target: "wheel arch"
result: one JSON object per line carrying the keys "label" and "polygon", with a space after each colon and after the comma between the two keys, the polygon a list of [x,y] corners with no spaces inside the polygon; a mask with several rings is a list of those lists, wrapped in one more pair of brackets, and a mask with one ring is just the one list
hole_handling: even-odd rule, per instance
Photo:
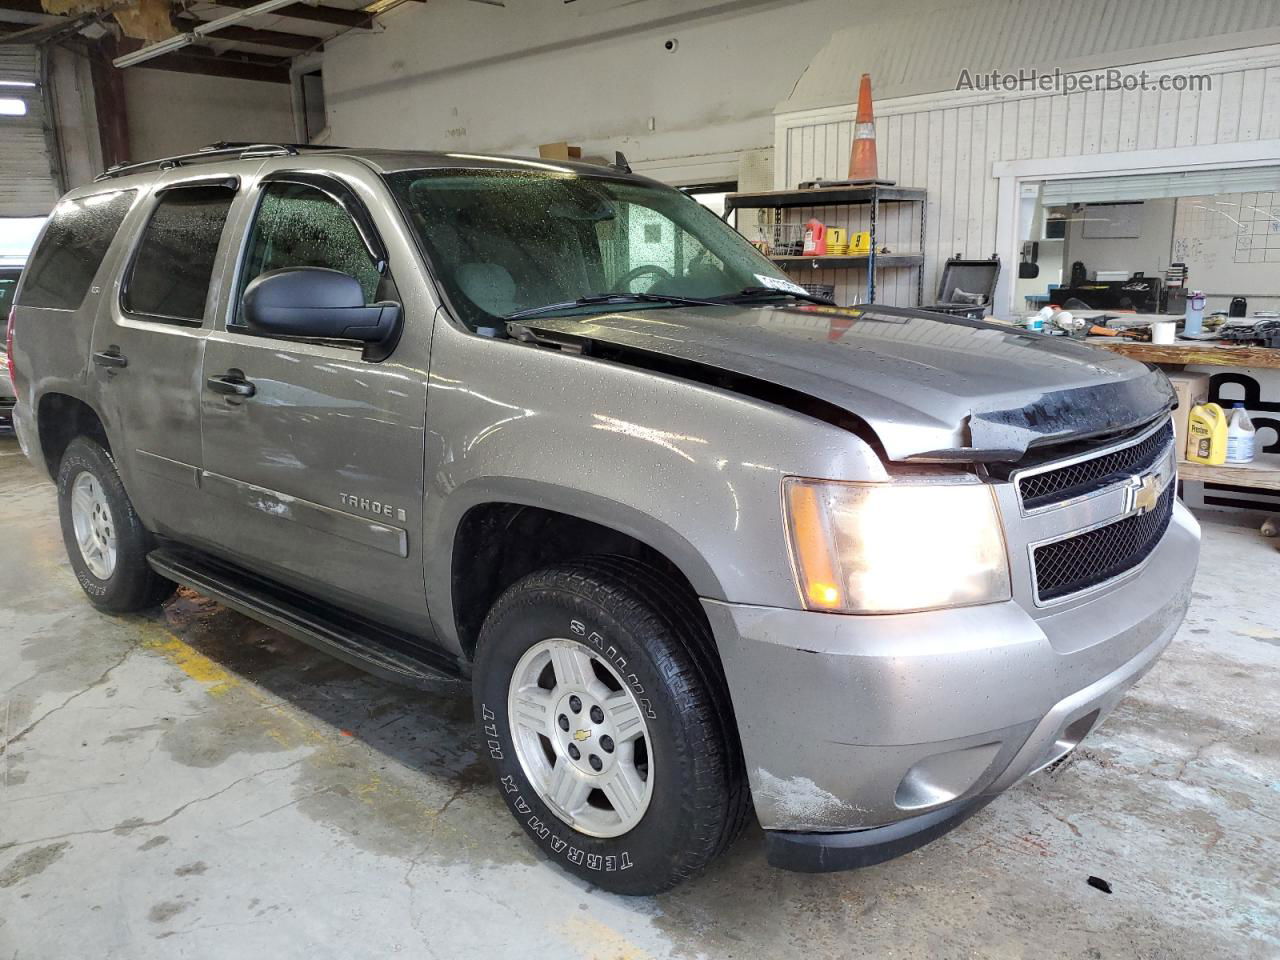
{"label": "wheel arch", "polygon": [[86,436],[98,443],[110,454],[111,446],[103,419],[95,408],[84,400],[67,393],[52,391],[41,394],[36,405],[36,424],[40,453],[50,478],[56,480],[61,460],[69,444],[78,436]]}
{"label": "wheel arch", "polygon": [[724,599],[723,587],[708,561],[695,546],[664,522],[619,502],[567,488],[535,482],[513,480],[484,483],[455,491],[450,498],[448,570],[438,571],[449,586],[433,599],[449,603],[449,615],[441,619],[454,631],[460,650],[471,660],[484,614],[504,589],[525,574],[546,565],[605,552],[648,560],[684,584],[692,596]]}

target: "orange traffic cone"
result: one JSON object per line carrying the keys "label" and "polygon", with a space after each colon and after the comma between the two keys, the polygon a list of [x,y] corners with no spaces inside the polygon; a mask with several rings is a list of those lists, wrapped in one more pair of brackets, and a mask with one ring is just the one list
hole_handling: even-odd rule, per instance
{"label": "orange traffic cone", "polygon": [[855,181],[873,181],[877,179],[878,166],[877,162],[874,117],[872,103],[870,78],[869,74],[863,73],[861,77],[858,102],[849,167],[849,179]]}
{"label": "orange traffic cone", "polygon": [[828,340],[833,342],[839,340],[852,326],[855,318],[847,317],[834,317],[829,319],[829,323]]}

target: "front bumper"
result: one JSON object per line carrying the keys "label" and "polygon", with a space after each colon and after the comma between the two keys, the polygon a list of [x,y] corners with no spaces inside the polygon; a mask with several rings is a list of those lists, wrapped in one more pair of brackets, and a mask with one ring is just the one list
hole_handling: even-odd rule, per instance
{"label": "front bumper", "polygon": [[1199,525],[1179,503],[1167,533],[1139,572],[1085,602],[1031,614],[1015,602],[923,613],[880,616],[846,616],[703,601],[725,665],[758,817],[768,833],[771,862],[796,869],[829,870],[876,863],[904,853],[946,832],[1018,780],[1064,756],[1108,714],[1169,643],[1184,617],[1198,555]]}

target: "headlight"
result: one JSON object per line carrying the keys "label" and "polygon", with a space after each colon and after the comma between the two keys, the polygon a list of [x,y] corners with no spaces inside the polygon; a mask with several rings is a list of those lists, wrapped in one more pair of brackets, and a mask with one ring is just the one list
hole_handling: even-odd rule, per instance
{"label": "headlight", "polygon": [[804,605],[810,609],[846,613],[906,612],[1008,600],[1011,595],[1007,557],[992,490],[983,483],[847,483],[788,478],[784,482],[784,496],[794,566]]}

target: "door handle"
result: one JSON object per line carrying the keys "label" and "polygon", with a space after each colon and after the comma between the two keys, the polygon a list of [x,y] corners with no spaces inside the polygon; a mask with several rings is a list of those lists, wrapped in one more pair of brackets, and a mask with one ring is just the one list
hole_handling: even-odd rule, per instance
{"label": "door handle", "polygon": [[96,352],[91,356],[95,365],[107,368],[123,368],[128,366],[128,359],[120,353],[119,348],[115,346],[111,346],[106,351]]}
{"label": "door handle", "polygon": [[256,392],[256,386],[250,381],[246,380],[240,371],[230,371],[222,376],[212,376],[207,378],[206,385],[209,390],[220,395],[245,398],[252,397]]}

